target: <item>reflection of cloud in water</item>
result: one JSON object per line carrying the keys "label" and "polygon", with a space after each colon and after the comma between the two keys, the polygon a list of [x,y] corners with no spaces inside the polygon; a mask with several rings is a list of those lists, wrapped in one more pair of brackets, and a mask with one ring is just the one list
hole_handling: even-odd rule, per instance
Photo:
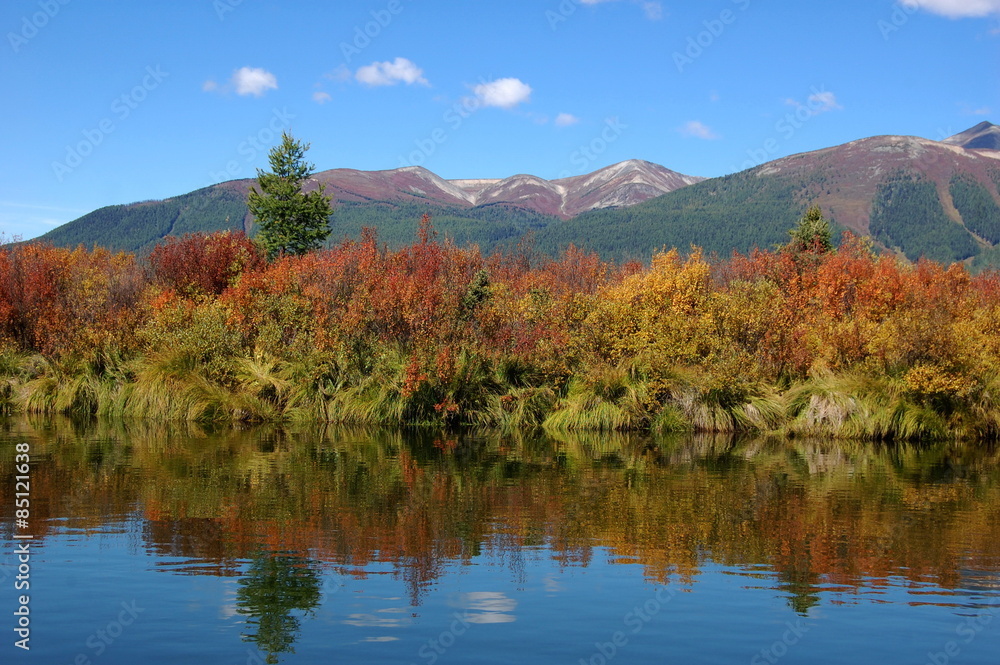
{"label": "reflection of cloud in water", "polygon": [[[226,620],[238,615],[238,609],[236,604],[238,587],[236,579],[227,579],[222,581],[223,587],[223,591],[222,595],[223,601],[220,605],[219,610],[220,618]],[[238,623],[243,623],[242,620]]]}
{"label": "reflection of cloud in water", "polygon": [[471,592],[453,596],[449,604],[466,610],[463,620],[473,624],[507,623],[516,621],[516,616],[512,613],[516,609],[517,601],[508,597],[503,592]]}
{"label": "reflection of cloud in water", "polygon": [[410,623],[410,617],[398,618],[390,618],[380,617],[370,614],[355,613],[357,614],[350,614],[343,622],[344,624],[361,627],[379,627],[388,628],[401,627]]}
{"label": "reflection of cloud in water", "polygon": [[388,642],[397,641],[400,639],[398,637],[386,636],[381,636],[379,637],[367,637],[359,641],[361,642]]}
{"label": "reflection of cloud in water", "polygon": [[556,579],[554,575],[547,575],[543,580],[543,585],[546,592],[551,593],[555,593],[564,591],[565,587],[560,581]]}
{"label": "reflection of cloud in water", "polygon": [[516,616],[510,614],[506,614],[494,612],[483,612],[485,613],[466,614],[465,619],[468,623],[477,624],[509,623],[516,621]]}

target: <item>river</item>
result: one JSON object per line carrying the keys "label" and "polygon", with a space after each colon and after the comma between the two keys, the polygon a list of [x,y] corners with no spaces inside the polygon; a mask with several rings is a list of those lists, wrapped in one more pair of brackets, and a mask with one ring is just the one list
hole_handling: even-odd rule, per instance
{"label": "river", "polygon": [[[0,570],[5,599],[3,661],[62,664],[257,663],[556,663],[601,665],[635,663],[895,663],[972,665],[1000,660],[1000,451],[987,445],[881,446],[850,442],[693,436],[576,435],[370,431],[312,427],[218,427],[19,418],[0,420],[0,483],[4,492]],[[29,513],[16,513],[17,476],[28,475]],[[16,646],[19,622],[27,624],[29,653]],[[25,475],[16,463],[21,449],[31,460]]]}

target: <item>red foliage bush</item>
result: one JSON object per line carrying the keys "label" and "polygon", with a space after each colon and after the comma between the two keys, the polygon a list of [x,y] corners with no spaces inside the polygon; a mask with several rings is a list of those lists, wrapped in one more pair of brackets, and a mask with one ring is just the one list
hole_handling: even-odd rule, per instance
{"label": "red foliage bush", "polygon": [[241,232],[225,231],[209,235],[203,234],[188,234],[179,238],[169,237],[153,250],[149,258],[153,279],[156,283],[176,290],[185,295],[205,294],[218,295],[233,283],[241,273],[261,268],[264,264],[264,257],[257,245]]}

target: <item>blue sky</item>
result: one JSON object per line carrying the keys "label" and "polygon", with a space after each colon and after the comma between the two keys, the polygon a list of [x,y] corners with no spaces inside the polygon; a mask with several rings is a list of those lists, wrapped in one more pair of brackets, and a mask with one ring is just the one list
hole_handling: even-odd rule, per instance
{"label": "blue sky", "polygon": [[312,144],[308,157],[320,170],[341,167],[376,170],[418,163],[446,178],[486,178],[528,173],[548,178],[584,173],[633,157],[652,161],[689,175],[718,176],[770,159],[880,134],[908,134],[938,139],[1000,116],[1000,0],[845,0],[823,3],[782,0],[714,0],[696,3],[667,0],[509,0],[501,1],[369,0],[329,3],[268,0],[183,0],[165,1],[5,0],[0,7],[0,69],[3,140],[0,164],[0,234],[30,238],[101,206],[174,196],[224,180],[253,176],[283,129]]}

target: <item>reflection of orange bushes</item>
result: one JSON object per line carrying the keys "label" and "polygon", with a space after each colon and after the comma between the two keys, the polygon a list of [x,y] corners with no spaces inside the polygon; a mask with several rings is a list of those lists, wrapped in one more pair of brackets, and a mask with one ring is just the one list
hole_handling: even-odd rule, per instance
{"label": "reflection of orange bushes", "polygon": [[[406,441],[353,443],[308,436],[279,444],[274,452],[260,452],[253,435],[230,432],[202,441],[174,439],[169,446],[136,438],[127,452],[104,436],[75,441],[63,435],[33,446],[47,461],[32,475],[42,537],[45,517],[55,516],[99,530],[115,519],[140,513],[144,541],[159,555],[184,559],[191,573],[230,574],[259,549],[300,552],[343,570],[359,570],[380,562],[394,568],[415,598],[452,564],[473,561],[486,554],[515,566],[524,548],[542,547],[560,565],[584,565],[607,549],[611,559],[640,563],[651,580],[693,579],[708,561],[729,566],[764,566],[804,595],[829,585],[871,589],[892,576],[954,588],[964,570],[994,570],[1000,551],[1000,488],[995,481],[998,456],[982,453],[963,461],[962,477],[934,483],[921,475],[942,462],[899,451],[853,453],[835,448],[757,446],[756,457],[730,450],[723,471],[692,444],[677,463],[655,463],[621,450],[619,459],[627,468],[613,468],[574,455],[570,461],[554,453],[551,443],[538,442],[536,455],[524,449],[502,456],[492,443],[476,454],[461,437],[455,452],[443,452],[426,443],[432,459]],[[822,455],[825,470],[810,474],[808,460]],[[12,490],[12,474],[0,472],[0,490]],[[117,462],[94,466],[96,451],[110,461],[114,449]]]}

